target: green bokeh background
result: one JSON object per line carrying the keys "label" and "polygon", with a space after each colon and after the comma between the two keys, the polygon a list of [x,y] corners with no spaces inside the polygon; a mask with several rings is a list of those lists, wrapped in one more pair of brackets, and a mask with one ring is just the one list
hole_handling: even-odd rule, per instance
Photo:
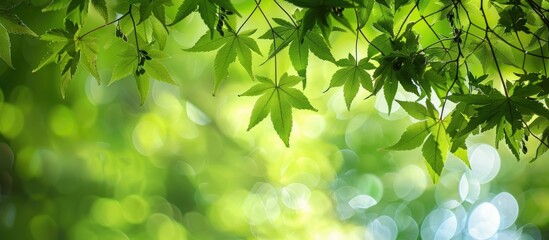
{"label": "green bokeh background", "polygon": [[[166,50],[173,58],[165,61],[179,87],[155,81],[145,105],[140,107],[135,81],[129,77],[106,87],[117,57],[118,42],[110,44],[114,34],[114,26],[94,33],[107,48],[101,50],[98,61],[102,85],[80,69],[67,91],[66,99],[61,99],[58,67],[50,65],[35,73],[31,72],[47,51],[46,43],[28,36],[11,35],[14,70],[0,61],[0,239],[362,239],[367,223],[383,214],[399,217],[398,206],[404,206],[419,226],[427,214],[437,206],[433,185],[429,180],[420,151],[394,152],[382,150],[397,140],[411,120],[400,108],[388,117],[376,99],[362,100],[368,93],[360,92],[351,110],[346,110],[341,90],[337,88],[323,93],[337,67],[311,56],[308,75],[309,85],[305,92],[319,112],[295,111],[290,148],[286,148],[275,133],[269,121],[265,121],[250,131],[246,130],[254,99],[236,96],[253,84],[243,69],[235,63],[229,67],[230,76],[216,97],[212,97],[214,53],[188,53],[181,50],[191,46],[206,30],[198,16],[194,14],[172,29]],[[501,168],[497,177],[487,185],[489,193],[510,192],[519,204],[518,228],[530,222],[538,228],[543,236],[549,237],[549,160],[547,155],[528,165],[533,150],[520,163],[514,159],[505,145],[500,144]],[[31,1],[32,5],[19,7],[16,11],[29,27],[39,34],[63,22],[63,14],[58,12],[41,13],[39,6],[48,1]],[[337,200],[349,185],[378,198],[375,206],[343,218]],[[333,33],[332,45],[337,59],[345,57],[354,39],[350,33]],[[398,196],[394,189],[418,186],[421,195],[409,201]],[[258,66],[263,58],[255,55],[254,69],[258,75],[273,76],[273,62]],[[469,144],[482,143],[493,145],[493,131],[471,138]],[[102,22],[93,10],[84,28],[89,30]],[[279,72],[293,71],[286,55],[279,57]],[[395,181],[404,169],[413,169],[410,182]],[[264,19],[255,14],[249,27],[265,28]],[[244,13],[250,12],[254,6],[244,1],[234,1]],[[265,56],[269,41],[258,40]],[[527,147],[534,150],[537,144],[531,140]],[[275,9],[274,4],[266,3],[264,9]],[[408,239],[405,233],[398,239]],[[273,11],[275,17],[283,13]]]}

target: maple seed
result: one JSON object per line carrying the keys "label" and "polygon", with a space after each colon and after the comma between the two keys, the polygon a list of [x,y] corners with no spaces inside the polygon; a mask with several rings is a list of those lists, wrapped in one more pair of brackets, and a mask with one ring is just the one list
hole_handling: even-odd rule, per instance
{"label": "maple seed", "polygon": [[343,7],[333,7],[331,10],[335,16],[340,17],[341,17],[344,9]]}
{"label": "maple seed", "polygon": [[451,11],[447,14],[447,18],[450,23],[450,24],[453,28],[454,24],[454,20],[453,22],[454,17],[454,13]]}
{"label": "maple seed", "polygon": [[402,60],[400,58],[396,58],[393,62],[393,70],[397,71],[401,69],[403,64]]}

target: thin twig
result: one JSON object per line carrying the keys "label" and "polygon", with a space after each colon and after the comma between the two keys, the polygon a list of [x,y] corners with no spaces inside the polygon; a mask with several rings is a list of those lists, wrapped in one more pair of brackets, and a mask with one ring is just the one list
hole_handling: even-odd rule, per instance
{"label": "thin twig", "polygon": [[[86,36],[87,35],[100,29],[110,25],[122,19],[130,14],[131,12],[132,11],[130,10],[120,17],[112,21],[99,26],[91,30],[90,30],[82,35],[78,37],[78,40],[80,40]],[[131,7],[129,8],[131,9]]]}

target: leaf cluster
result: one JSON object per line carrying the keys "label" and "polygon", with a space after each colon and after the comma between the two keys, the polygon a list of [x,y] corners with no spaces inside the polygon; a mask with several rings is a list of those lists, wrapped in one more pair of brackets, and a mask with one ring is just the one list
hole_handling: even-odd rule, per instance
{"label": "leaf cluster", "polygon": [[[527,146],[529,141],[535,141],[538,145],[532,160],[538,159],[549,147],[548,73],[549,49],[549,12],[545,1],[522,0],[472,1],[424,0],[415,1],[405,0],[273,0],[275,7],[284,17],[272,16],[261,0],[256,0],[252,12],[246,12],[243,4],[235,4],[228,0],[184,0],[178,7],[170,0],[122,0],[110,5],[103,0],[53,0],[43,11],[65,11],[67,17],[62,27],[54,28],[41,35],[40,39],[48,42],[51,51],[38,66],[35,71],[50,63],[58,64],[61,75],[62,94],[80,66],[101,82],[101,72],[96,63],[100,50],[95,44],[96,31],[114,28],[113,41],[122,46],[119,62],[113,69],[110,84],[131,75],[135,80],[143,105],[148,94],[150,79],[176,84],[162,61],[169,57],[163,52],[168,36],[170,26],[181,23],[193,13],[201,17],[207,31],[187,52],[217,52],[213,64],[215,76],[213,94],[218,93],[222,82],[228,77],[230,64],[238,60],[255,84],[240,96],[258,96],[252,111],[248,131],[270,115],[273,126],[285,145],[289,146],[293,108],[315,110],[304,94],[307,85],[310,54],[337,67],[326,90],[341,87],[348,110],[361,90],[375,96],[382,92],[391,114],[394,104],[399,104],[416,122],[408,127],[399,141],[387,149],[394,150],[409,150],[420,147],[434,182],[441,173],[448,153],[452,153],[467,163],[467,140],[470,135],[495,129],[495,146],[503,141],[517,158],[530,152]],[[11,12],[21,1],[11,0],[0,4],[0,57],[11,67],[9,34],[36,35]],[[347,58],[336,60],[331,40],[335,35],[354,39],[354,46],[349,45]],[[99,13],[106,22],[102,25],[83,32],[90,5]],[[254,37],[256,30],[242,30],[251,24],[250,18],[255,15],[262,17],[270,28],[260,30],[262,34]],[[255,76],[254,67],[270,61],[274,62],[274,77]],[[286,73],[278,77],[277,61],[281,58],[289,60],[297,77]],[[397,91],[403,91],[414,97],[405,101],[396,99]],[[261,50],[256,41],[269,41],[269,50]],[[169,7],[177,7],[175,16],[168,14]],[[260,57],[261,61],[253,61],[252,52]],[[447,101],[455,102],[455,107],[450,109]],[[301,82],[303,91],[294,87]]]}

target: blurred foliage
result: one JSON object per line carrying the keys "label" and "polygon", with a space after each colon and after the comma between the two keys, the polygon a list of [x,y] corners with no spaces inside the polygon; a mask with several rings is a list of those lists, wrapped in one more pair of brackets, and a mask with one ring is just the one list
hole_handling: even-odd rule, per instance
{"label": "blurred foliage", "polygon": [[[368,92],[358,91],[351,97],[348,93],[332,91],[321,93],[328,87],[357,88],[346,83],[352,78],[340,76],[342,71],[373,74],[365,63],[352,66],[345,63],[360,62],[360,58],[346,53],[356,40],[347,33],[336,31],[330,34],[333,59],[340,59],[342,69],[314,53],[308,58],[307,79],[316,81],[303,91],[318,112],[300,111],[293,113],[292,148],[286,148],[266,123],[259,124],[249,132],[248,116],[253,116],[253,100],[236,96],[250,88],[249,75],[272,76],[274,62],[253,65],[253,75],[248,70],[227,65],[231,80],[222,85],[223,93],[211,98],[212,83],[219,73],[211,71],[215,54],[199,54],[181,49],[192,49],[207,30],[217,30],[201,24],[204,20],[200,11],[181,18],[181,23],[171,26],[163,50],[171,59],[143,45],[145,66],[155,60],[166,67],[170,79],[180,87],[169,84],[170,80],[149,82],[146,99],[136,91],[131,68],[139,62],[126,62],[118,54],[134,50],[123,39],[132,37],[125,29],[128,25],[120,24],[121,36],[114,25],[93,33],[97,68],[79,67],[74,70],[70,87],[60,80],[63,70],[52,63],[33,73],[51,47],[30,35],[9,34],[11,63],[0,63],[0,239],[365,239],[412,239],[433,237],[431,229],[447,229],[439,225],[445,219],[472,220],[484,203],[493,203],[502,216],[510,211],[496,204],[507,191],[518,204],[518,219],[498,231],[500,237],[517,235],[537,239],[549,235],[549,199],[547,154],[534,163],[516,162],[511,148],[500,146],[499,155],[489,146],[498,135],[497,128],[467,138],[470,169],[450,153],[438,185],[429,180],[421,151],[397,152],[384,149],[399,142],[399,136],[409,130],[406,126],[433,118],[430,114],[443,114],[435,97],[431,109],[411,106],[418,96],[398,90],[393,97],[403,104],[388,105],[382,97],[350,106],[353,99],[368,98]],[[45,1],[22,2],[11,10],[35,33],[44,34],[53,26],[64,27],[66,15]],[[99,8],[90,8],[83,29],[90,30],[105,23],[105,13]],[[479,237],[474,231],[475,223],[470,221],[465,225],[456,225],[454,237]],[[280,73],[294,70],[301,76],[294,60],[280,58],[277,63]],[[232,1],[241,16],[254,11],[256,5],[243,1]],[[506,30],[521,29],[521,19],[501,23]],[[464,101],[476,108],[498,103],[476,99]],[[252,15],[251,20],[263,29],[269,28],[261,15]],[[533,138],[520,144],[535,150],[540,143]],[[263,9],[278,9],[276,3],[267,1],[261,5]],[[167,16],[179,16],[177,8],[165,8]],[[375,35],[377,30],[367,24],[363,31],[368,35]],[[258,40],[259,49],[268,49],[272,42]],[[107,4],[123,14],[128,8]],[[507,76],[513,76],[514,68],[501,70]],[[535,77],[520,77],[536,85]],[[405,17],[408,11],[397,11],[395,16]],[[324,33],[311,30],[298,36]],[[537,152],[528,150],[525,155],[531,159]],[[479,159],[474,156],[483,150],[487,155]],[[150,15],[159,7],[154,0]],[[106,19],[113,20],[114,14],[108,11]],[[285,18],[284,11],[272,16]],[[498,226],[504,226],[504,220],[498,219]],[[66,91],[63,98],[59,91],[62,87]],[[117,70],[119,79],[111,80]],[[42,11],[46,5],[53,11]],[[160,80],[165,73],[152,78]],[[89,8],[87,4],[73,7]],[[468,183],[467,192],[461,185]]]}

